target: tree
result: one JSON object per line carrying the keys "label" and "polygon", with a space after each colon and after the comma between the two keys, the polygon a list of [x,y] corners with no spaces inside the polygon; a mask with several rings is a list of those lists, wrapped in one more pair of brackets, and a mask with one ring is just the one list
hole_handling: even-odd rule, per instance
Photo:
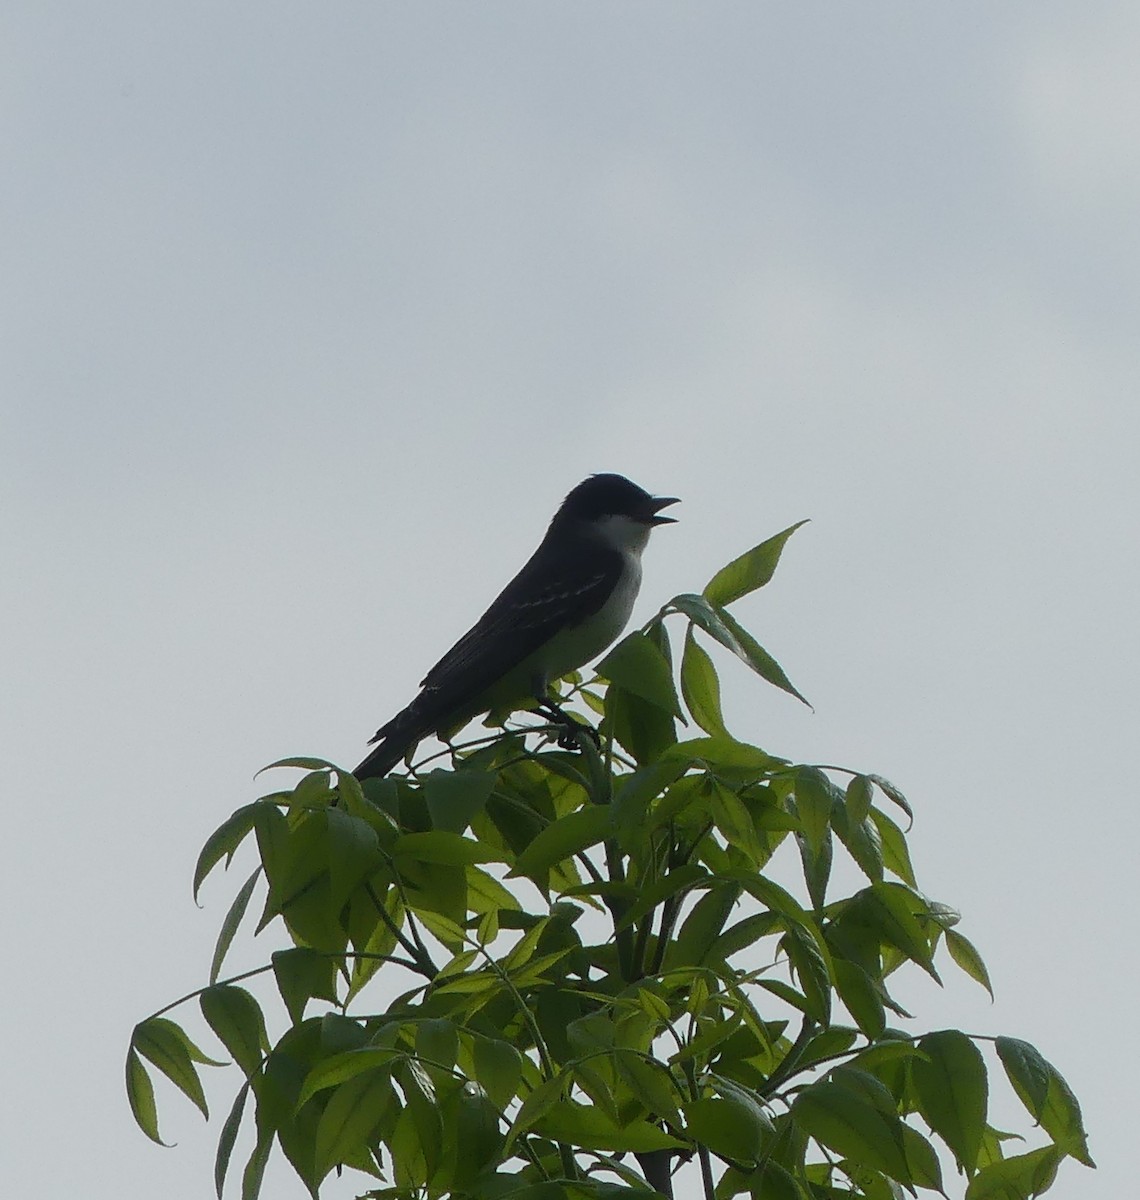
{"label": "tree", "polygon": [[[245,1078],[219,1134],[215,1183],[220,1198],[240,1125],[250,1108],[257,1142],[239,1181],[242,1200],[254,1200],[275,1139],[314,1197],[330,1171],[356,1170],[369,1197],[537,1200],[673,1196],[673,1172],[692,1159],[706,1198],[887,1200],[918,1189],[943,1190],[942,1162],[957,1164],[968,1200],[1010,1200],[1045,1192],[1066,1156],[1092,1167],[1077,1101],[1058,1072],[1027,1042],[945,1030],[909,1033],[888,1022],[909,1017],[890,995],[890,975],[903,967],[937,976],[943,953],[988,991],[988,971],[951,910],[921,894],[898,815],[913,816],[905,796],[883,776],[790,762],[733,736],[724,725],[718,675],[699,634],[720,644],[768,682],[798,697],[783,670],[728,611],[732,603],[770,581],[793,525],[727,565],[700,593],[677,596],[612,650],[588,684],[575,675],[562,684],[573,726],[517,725],[466,741],[362,788],[348,771],[316,759],[285,762],[306,772],[295,787],[242,806],[210,836],[198,859],[193,888],[252,839],[260,860],[224,917],[207,985],[137,1025],[127,1057],[127,1090],[138,1125],[160,1141],[149,1061],[208,1116],[199,1065],[216,1065],[166,1013],[191,999]],[[987,1123],[990,1054],[1046,1138],[1036,1149],[1008,1154],[1010,1135]],[[256,893],[265,895],[255,932],[283,928],[289,941],[260,968],[222,980],[223,961]],[[271,1039],[260,1000],[241,983],[272,974],[288,1017]],[[772,878],[772,858],[785,844],[799,856],[801,899]],[[831,863],[842,851],[866,879],[852,895],[835,896]],[[676,618],[684,622],[675,672]]]}

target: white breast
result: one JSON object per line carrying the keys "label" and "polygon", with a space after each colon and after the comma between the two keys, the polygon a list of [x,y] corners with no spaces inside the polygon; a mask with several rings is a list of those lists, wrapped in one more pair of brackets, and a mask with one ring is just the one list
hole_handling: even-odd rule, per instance
{"label": "white breast", "polygon": [[568,672],[584,666],[608,648],[624,629],[630,617],[640,586],[642,575],[640,549],[623,551],[624,566],[622,573],[610,596],[600,610],[578,627],[564,631],[551,640],[540,652],[541,668],[547,682],[557,679]]}

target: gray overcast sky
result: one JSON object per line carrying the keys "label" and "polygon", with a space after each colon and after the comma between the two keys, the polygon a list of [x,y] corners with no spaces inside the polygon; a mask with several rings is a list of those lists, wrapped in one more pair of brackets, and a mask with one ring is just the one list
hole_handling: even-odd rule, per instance
{"label": "gray overcast sky", "polygon": [[[1065,1198],[1129,1195],[1134,1151],[1136,747],[1140,133],[1140,10],[1129,4],[416,3],[10,3],[0,18],[0,306],[0,488],[7,835],[2,848],[7,1046],[0,1114],[0,1191],[9,1196],[207,1196],[216,1130],[162,1090],[166,1152],[135,1132],[122,1093],[122,1057],[132,1022],[202,981],[234,880],[213,880],[200,913],[188,899],[194,854],[217,822],[259,792],[252,772],[286,753],[356,761],[366,739],[531,551],[561,495],[590,470],[618,470],[685,503],[648,552],[640,616],[765,536],[807,515],[773,584],[739,611],[815,705],[815,713],[727,668],[733,724],[776,753],[882,771],[906,789],[919,812],[911,847],[929,893],[959,907],[995,978],[997,1003],[947,969],[948,989],[912,985],[922,1025],[1026,1036],[1064,1071],[1083,1101],[1098,1173],[1068,1163],[1053,1194]],[[301,1197],[300,1185],[278,1170],[275,1196]],[[234,1083],[210,1093],[224,1115]]]}

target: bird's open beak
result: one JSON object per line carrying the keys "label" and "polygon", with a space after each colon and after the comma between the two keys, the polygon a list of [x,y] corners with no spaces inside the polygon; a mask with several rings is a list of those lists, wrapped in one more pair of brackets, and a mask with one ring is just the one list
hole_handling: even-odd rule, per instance
{"label": "bird's open beak", "polygon": [[654,526],[676,522],[676,518],[659,514],[661,509],[680,502],[678,497],[656,497],[652,500],[646,519],[646,523]]}

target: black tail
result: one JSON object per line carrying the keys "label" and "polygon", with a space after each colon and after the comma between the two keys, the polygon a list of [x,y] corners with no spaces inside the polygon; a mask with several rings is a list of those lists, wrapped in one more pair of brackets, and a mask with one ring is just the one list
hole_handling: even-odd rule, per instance
{"label": "black tail", "polygon": [[379,729],[370,741],[377,745],[352,772],[359,782],[365,779],[383,777],[405,757],[410,750],[432,730],[432,722],[426,722],[414,702]]}

